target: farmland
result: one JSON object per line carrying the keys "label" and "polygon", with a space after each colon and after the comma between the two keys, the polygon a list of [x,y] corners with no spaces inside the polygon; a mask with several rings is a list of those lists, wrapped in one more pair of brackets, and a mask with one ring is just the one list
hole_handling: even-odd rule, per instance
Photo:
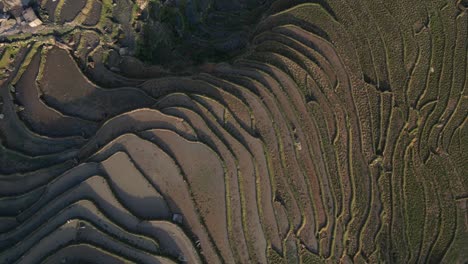
{"label": "farmland", "polygon": [[168,1],[151,0],[40,0],[30,3],[44,24],[32,30],[23,25],[0,34],[0,263],[414,263],[466,263],[468,259],[468,115],[468,2],[464,0],[387,1],[379,0],[263,0],[202,0]]}

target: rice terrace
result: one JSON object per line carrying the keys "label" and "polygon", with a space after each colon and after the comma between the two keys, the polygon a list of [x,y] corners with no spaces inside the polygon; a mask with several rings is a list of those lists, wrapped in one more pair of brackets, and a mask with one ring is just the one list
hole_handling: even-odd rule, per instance
{"label": "rice terrace", "polygon": [[273,263],[468,263],[468,0],[0,0],[0,264],[21,263]]}

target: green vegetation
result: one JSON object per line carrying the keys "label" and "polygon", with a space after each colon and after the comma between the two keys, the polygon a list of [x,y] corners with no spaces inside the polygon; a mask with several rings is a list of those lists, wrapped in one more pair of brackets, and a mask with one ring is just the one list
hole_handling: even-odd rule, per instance
{"label": "green vegetation", "polygon": [[[142,12],[149,15],[142,17],[143,29],[138,40],[137,57],[150,64],[158,64],[170,67],[181,68],[192,64],[197,65],[206,62],[212,62],[227,61],[243,51],[245,39],[243,30],[249,27],[253,29],[259,17],[259,12],[265,8],[264,5],[254,9],[241,10],[233,14],[214,11],[210,4],[204,11],[197,8],[190,8],[188,0],[180,1],[171,5],[163,1],[157,0],[151,0],[146,11]],[[216,20],[225,28],[211,28],[206,19],[210,16],[224,18]],[[196,5],[197,1],[193,1],[190,5]]]}
{"label": "green vegetation", "polygon": [[0,63],[0,69],[4,69],[7,68],[14,59],[16,55],[20,50],[20,47],[15,45],[8,45],[3,52],[3,54],[1,54]]}

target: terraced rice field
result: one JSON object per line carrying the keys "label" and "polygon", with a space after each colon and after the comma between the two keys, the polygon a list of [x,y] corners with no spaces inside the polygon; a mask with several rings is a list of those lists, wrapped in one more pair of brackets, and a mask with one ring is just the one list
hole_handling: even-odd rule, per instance
{"label": "terraced rice field", "polygon": [[[129,0],[42,0],[39,4],[49,14],[46,23],[54,29],[3,38],[0,53],[0,263],[355,263],[468,263],[468,73],[468,3],[462,0],[393,1],[373,0],[273,1],[257,24],[253,27],[245,50],[228,62],[207,63],[193,70],[176,73],[154,66],[145,65],[132,57],[119,54],[119,43],[131,44],[136,13],[127,19],[119,11],[138,7]],[[211,1],[187,1],[202,6]]]}

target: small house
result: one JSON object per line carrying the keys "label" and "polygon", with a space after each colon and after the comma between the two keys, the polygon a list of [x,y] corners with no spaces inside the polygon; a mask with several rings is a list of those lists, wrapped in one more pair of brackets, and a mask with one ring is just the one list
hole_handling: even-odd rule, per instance
{"label": "small house", "polygon": [[22,8],[23,4],[24,3],[20,0],[3,0],[0,4],[1,9],[5,12],[8,12],[15,9]]}
{"label": "small house", "polygon": [[19,20],[23,9],[23,6],[21,0],[3,0],[2,4],[1,8],[2,7],[3,12],[8,13],[9,13],[15,18]]}
{"label": "small house", "polygon": [[37,17],[34,11],[31,7],[27,7],[29,8],[24,9],[22,13],[22,16],[26,23],[31,27],[36,27],[42,25],[42,21]]}

